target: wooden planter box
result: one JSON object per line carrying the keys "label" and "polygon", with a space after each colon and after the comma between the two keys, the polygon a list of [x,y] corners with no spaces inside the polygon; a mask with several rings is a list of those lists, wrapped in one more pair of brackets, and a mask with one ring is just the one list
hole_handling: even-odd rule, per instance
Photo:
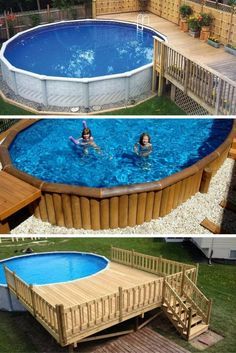
{"label": "wooden planter box", "polygon": [[180,19],[180,30],[184,32],[188,32],[189,29],[187,20],[185,19]]}
{"label": "wooden planter box", "polygon": [[207,41],[208,44],[216,48],[219,48],[220,47],[220,43],[217,43],[209,39]]}
{"label": "wooden planter box", "polygon": [[200,32],[198,31],[192,31],[190,28],[189,31],[190,36],[195,37],[193,38],[198,38],[200,36]]}
{"label": "wooden planter box", "polygon": [[225,51],[235,56],[236,56],[236,49],[231,48],[227,46],[223,47],[225,48]]}

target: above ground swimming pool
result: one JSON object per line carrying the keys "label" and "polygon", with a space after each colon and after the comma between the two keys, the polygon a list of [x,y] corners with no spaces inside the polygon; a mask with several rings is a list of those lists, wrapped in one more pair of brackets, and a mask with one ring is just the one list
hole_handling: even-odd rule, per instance
{"label": "above ground swimming pool", "polygon": [[[198,192],[206,192],[211,179],[227,157],[235,131],[235,123],[228,119],[130,119],[86,119],[87,126],[91,129],[95,141],[101,148],[101,153],[91,148],[84,154],[82,148],[73,144],[69,137],[79,138],[83,127],[82,119],[51,119],[35,121],[29,120],[23,121],[11,131],[0,147],[0,156],[4,171],[35,186],[41,190],[41,197],[39,202],[32,204],[35,216],[52,224],[69,228],[100,229],[131,227],[164,216]],[[149,157],[138,157],[132,150],[142,132],[147,132],[151,137],[153,151]]]}
{"label": "above ground swimming pool", "polygon": [[0,261],[0,285],[6,285],[6,281],[3,267],[5,266],[12,271],[27,283],[35,285],[42,285],[72,281],[93,275],[107,268],[109,262],[105,257],[93,254],[76,252],[54,252],[52,253],[45,253],[25,255],[11,258]]}
{"label": "above ground swimming pool", "polygon": [[65,106],[80,106],[87,107],[100,104],[107,104],[127,101],[143,94],[151,90],[151,80],[153,53],[153,35],[158,36],[164,40],[164,37],[155,31],[145,27],[141,30],[137,28],[136,24],[116,21],[102,20],[79,20],[41,26],[28,30],[16,35],[4,44],[0,55],[3,77],[9,87],[16,93],[27,99],[46,105]]}
{"label": "above ground swimming pool", "polygon": [[[232,120],[223,119],[120,119],[86,119],[87,126],[91,129],[95,143],[101,147],[101,154],[91,147],[86,155],[82,147],[74,145],[69,139],[69,135],[79,138],[83,127],[81,119],[43,119],[18,135],[10,147],[10,153],[13,164],[16,168],[44,181],[49,182],[91,187],[110,187],[157,181],[178,172],[195,163],[215,150],[226,138],[232,127]],[[134,153],[133,148],[142,132],[147,132],[151,137],[154,152],[147,158],[141,158]]]}

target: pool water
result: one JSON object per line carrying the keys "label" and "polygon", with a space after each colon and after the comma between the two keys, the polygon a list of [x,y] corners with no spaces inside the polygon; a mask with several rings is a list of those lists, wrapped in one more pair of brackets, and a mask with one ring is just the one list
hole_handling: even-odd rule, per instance
{"label": "pool water", "polygon": [[4,55],[9,62],[14,66],[20,69],[43,75],[52,76],[74,78],[87,78],[122,73],[138,68],[144,65],[152,63],[153,51],[153,36],[158,34],[152,30],[137,31],[135,25],[101,21],[78,21],[53,25],[39,28],[23,34],[16,38],[7,45]]}
{"label": "pool water", "polygon": [[94,254],[62,252],[63,253],[47,253],[23,256],[13,258],[1,261],[0,264],[0,284],[6,284],[6,281],[3,266],[7,266],[11,271],[15,271],[17,275],[27,283],[30,284],[40,285],[64,282],[70,281],[89,276],[103,270],[108,264],[108,260],[103,257]]}
{"label": "pool water", "polygon": [[[15,167],[44,181],[94,187],[108,187],[156,181],[175,173],[193,164],[215,150],[226,138],[232,127],[232,120],[226,119],[143,119],[112,119],[106,118],[86,119],[87,125],[91,130],[96,144],[100,146],[102,153],[98,153],[92,148],[88,149],[88,154],[84,153],[82,148],[73,144],[69,139],[71,135],[78,139],[81,135],[82,127],[82,119],[43,119],[21,132],[10,146],[10,154]],[[138,140],[142,132],[150,133],[153,152],[148,158],[137,157],[133,151],[133,146]]]}

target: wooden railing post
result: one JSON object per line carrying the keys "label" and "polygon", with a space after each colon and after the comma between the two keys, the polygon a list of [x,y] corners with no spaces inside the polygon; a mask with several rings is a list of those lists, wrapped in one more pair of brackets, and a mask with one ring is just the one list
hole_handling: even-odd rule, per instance
{"label": "wooden railing post", "polygon": [[10,35],[8,23],[6,11],[4,11],[4,17],[6,28],[7,39],[11,38],[10,37]]}
{"label": "wooden railing post", "polygon": [[164,276],[163,284],[162,293],[162,305],[164,303],[165,299],[166,284],[166,280]]}
{"label": "wooden railing post", "polygon": [[190,60],[186,58],[185,57],[185,62],[186,64],[184,72],[184,94],[187,94],[188,85],[189,77],[190,64]]}
{"label": "wooden railing post", "polygon": [[59,341],[61,345],[66,345],[66,332],[65,328],[64,313],[64,307],[61,303],[60,305],[56,305],[56,314],[57,318],[58,328]]}
{"label": "wooden railing post", "polygon": [[154,42],[153,59],[153,64],[152,81],[152,91],[155,92],[156,90],[157,74],[156,68],[157,54],[157,48],[158,42],[156,38],[154,38]]}
{"label": "wooden railing post", "polygon": [[123,317],[123,292],[122,287],[119,287],[119,320],[122,321]]}
{"label": "wooden railing post", "polygon": [[33,285],[31,283],[29,286],[31,297],[32,304],[33,314],[35,318],[36,316],[36,308],[35,301],[35,297],[34,293],[35,294],[33,289]]}
{"label": "wooden railing post", "polygon": [[131,257],[131,267],[134,267],[134,251],[132,248]]}
{"label": "wooden railing post", "polygon": [[166,57],[165,59],[166,48],[163,42],[162,42],[158,44],[160,44],[160,70],[159,74],[158,89],[158,95],[159,97],[162,96],[163,92],[164,84],[164,64]]}
{"label": "wooden railing post", "polygon": [[208,309],[207,314],[207,323],[206,321],[207,325],[209,325],[211,313],[212,305],[212,299],[209,299]]}
{"label": "wooden railing post", "polygon": [[190,308],[189,311],[188,323],[187,334],[187,339],[189,339],[191,329],[192,315],[192,308]]}
{"label": "wooden railing post", "polygon": [[215,111],[215,115],[221,115],[219,114],[223,112],[220,111],[220,103],[222,99],[223,82],[224,81],[220,78],[217,86],[215,90],[216,96]]}
{"label": "wooden railing post", "polygon": [[183,295],[184,287],[185,276],[186,270],[185,266],[183,266],[182,275],[182,279],[181,286],[180,295],[182,296]]}
{"label": "wooden railing post", "polygon": [[197,263],[196,266],[195,276],[194,281],[196,285],[197,283],[198,277],[199,267],[199,263]]}

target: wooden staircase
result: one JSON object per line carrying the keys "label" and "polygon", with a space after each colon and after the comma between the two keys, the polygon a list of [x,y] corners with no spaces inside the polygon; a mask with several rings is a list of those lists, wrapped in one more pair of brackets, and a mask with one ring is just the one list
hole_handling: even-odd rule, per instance
{"label": "wooden staircase", "polygon": [[183,273],[180,283],[170,283],[168,277],[165,278],[162,308],[164,313],[184,339],[191,340],[208,330],[211,307],[211,300],[208,300],[198,288],[193,281],[189,279],[187,275]]}
{"label": "wooden staircase", "polygon": [[229,158],[231,158],[235,160],[236,160],[236,136],[233,140],[231,148],[229,152]]}

